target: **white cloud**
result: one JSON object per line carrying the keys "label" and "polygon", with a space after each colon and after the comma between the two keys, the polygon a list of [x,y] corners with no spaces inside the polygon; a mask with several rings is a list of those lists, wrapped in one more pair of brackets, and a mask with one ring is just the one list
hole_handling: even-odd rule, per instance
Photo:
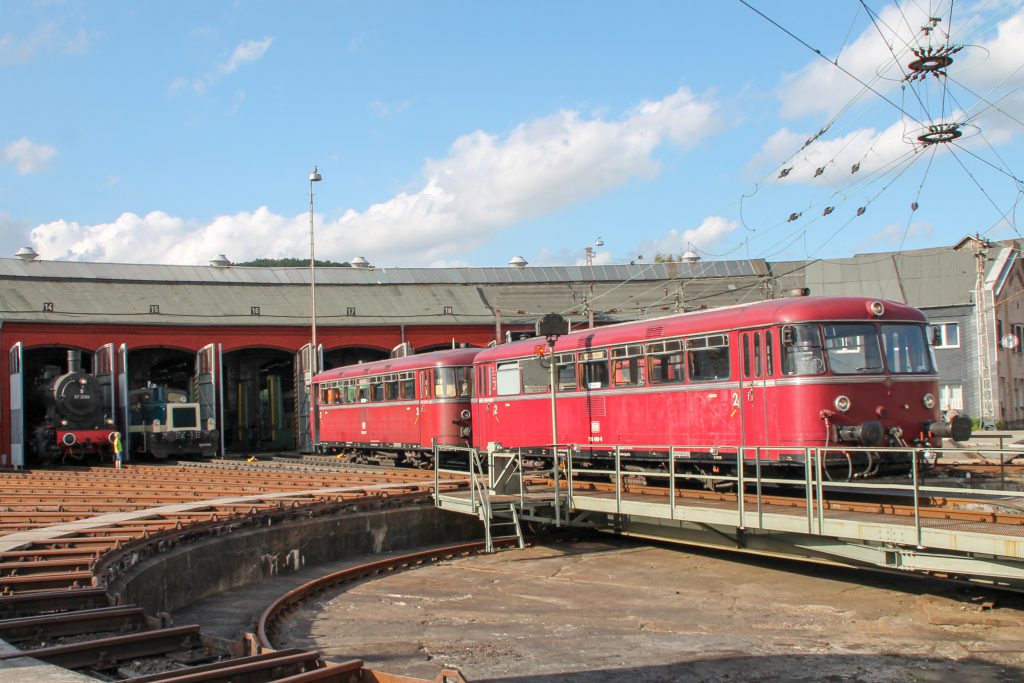
{"label": "white cloud", "polygon": [[25,36],[20,36],[10,33],[0,34],[0,66],[28,63],[43,55],[63,54],[78,55],[85,53],[90,45],[90,37],[87,31],[81,28],[68,35],[59,21],[52,21],[41,24],[37,29]]}
{"label": "white cloud", "polygon": [[[897,121],[883,131],[868,128],[860,129],[835,137],[824,136],[794,155],[809,136],[783,128],[771,136],[765,143],[760,152],[753,157],[747,167],[759,174],[770,172],[769,182],[791,183],[812,182],[821,185],[847,185],[882,169],[890,170],[904,161],[909,162],[911,155],[925,151],[916,141],[919,125],[909,121]],[[774,170],[787,159],[785,176],[781,178]],[[937,151],[946,152],[943,145]],[[858,171],[852,170],[856,164]]]}
{"label": "white cloud", "polygon": [[653,261],[657,254],[669,254],[679,256],[691,248],[703,251],[713,251],[721,246],[730,235],[740,226],[739,222],[719,216],[708,216],[698,226],[680,231],[674,228],[657,240],[645,241],[638,245],[637,253],[643,255],[646,261]]}
{"label": "white cloud", "polygon": [[261,40],[249,40],[239,43],[234,49],[228,59],[217,65],[210,71],[200,77],[191,79],[181,76],[176,77],[168,86],[168,92],[174,94],[190,87],[195,94],[200,95],[223,78],[232,74],[240,67],[245,64],[258,61],[263,58],[273,42],[273,38],[268,37]]}
{"label": "white cloud", "polygon": [[273,41],[271,37],[267,37],[262,40],[252,40],[244,41],[237,46],[228,60],[224,63],[220,65],[218,70],[225,75],[233,73],[240,66],[245,63],[259,61],[266,53]]}
{"label": "white cloud", "polygon": [[22,138],[8,144],[4,149],[3,158],[5,163],[14,163],[18,173],[24,175],[41,172],[45,170],[52,158],[58,154],[56,148],[48,145],[32,143],[28,138]]}
{"label": "white cloud", "polygon": [[914,222],[909,225],[903,224],[890,224],[878,231],[867,236],[864,245],[876,245],[880,244],[900,246],[905,242],[912,242],[916,240],[930,240],[934,233],[934,226],[928,222]]}
{"label": "white cloud", "polygon": [[[317,220],[317,253],[326,258],[347,260],[360,253],[377,265],[421,265],[453,261],[504,229],[598,195],[634,179],[655,177],[660,169],[652,154],[666,142],[688,147],[712,135],[720,126],[716,103],[697,97],[684,88],[659,101],[642,103],[618,121],[584,117],[570,110],[521,124],[504,138],[479,130],[456,139],[445,158],[425,162],[421,190],[400,194],[360,212],[352,209],[334,220]],[[236,262],[258,257],[295,256],[308,241],[308,213],[284,218],[263,207],[254,211],[219,217],[208,225],[198,225],[157,211],[142,217],[126,213],[111,224],[88,226],[62,220],[35,228],[33,242],[42,257],[128,262],[201,263],[220,251]]]}
{"label": "white cloud", "polygon": [[387,103],[375,98],[370,103],[370,107],[383,117],[389,117],[397,114],[412,106],[412,100],[403,100],[392,103]]}

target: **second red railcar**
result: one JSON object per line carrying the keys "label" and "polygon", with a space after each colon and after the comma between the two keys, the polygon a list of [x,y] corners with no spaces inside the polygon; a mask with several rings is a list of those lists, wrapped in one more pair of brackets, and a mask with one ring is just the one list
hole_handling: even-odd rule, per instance
{"label": "second red railcar", "polygon": [[472,361],[481,349],[453,349],[336,368],[318,374],[311,380],[318,405],[314,418],[314,434],[319,429],[317,449],[323,452],[355,451],[363,457],[376,461],[429,466],[433,460],[428,456],[435,443],[448,446],[469,446],[471,442]]}

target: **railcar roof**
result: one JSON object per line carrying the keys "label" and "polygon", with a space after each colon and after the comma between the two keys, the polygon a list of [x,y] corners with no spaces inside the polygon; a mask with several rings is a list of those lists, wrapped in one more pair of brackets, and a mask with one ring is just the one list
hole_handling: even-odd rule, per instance
{"label": "railcar roof", "polygon": [[[845,297],[798,297],[765,301],[673,315],[572,332],[557,339],[556,351],[570,351],[584,346],[594,347],[659,338],[704,333],[712,333],[744,327],[805,321],[834,320],[893,320],[926,322],[926,317],[917,309],[899,302],[883,301],[885,312],[881,318],[876,318],[869,313],[867,307],[875,298],[849,296]],[[548,346],[544,338],[532,338],[484,350],[477,358],[477,362],[532,354],[538,345]]]}
{"label": "railcar roof", "polygon": [[431,352],[352,365],[330,369],[316,375],[314,382],[330,381],[345,378],[390,373],[403,372],[427,368],[453,366],[471,366],[476,355],[483,349],[475,348],[461,348]]}

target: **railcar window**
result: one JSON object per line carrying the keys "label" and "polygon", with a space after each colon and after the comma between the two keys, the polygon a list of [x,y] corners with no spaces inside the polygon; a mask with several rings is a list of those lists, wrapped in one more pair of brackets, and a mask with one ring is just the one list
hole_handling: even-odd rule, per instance
{"label": "railcar window", "polygon": [[607,356],[607,352],[603,350],[598,351],[580,352],[578,356],[579,360],[579,372],[582,380],[582,384],[585,389],[601,389],[609,386],[609,372]]}
{"label": "railcar window", "polygon": [[879,346],[877,328],[871,324],[825,324],[823,328],[826,349],[830,370],[835,374],[864,374],[881,373],[884,369]]}
{"label": "railcar window", "polygon": [[558,388],[560,390],[571,390],[577,388],[576,366],[575,368],[574,356],[571,352],[566,354],[560,354],[556,356],[557,367],[556,365]]}
{"label": "railcar window", "polygon": [[375,402],[380,402],[384,400],[384,384],[380,378],[374,378],[374,382],[372,384],[371,400]]}
{"label": "railcar window", "polygon": [[357,388],[355,384],[350,383],[344,388],[345,398],[345,403],[353,403],[357,402]]}
{"label": "railcar window", "polygon": [[649,376],[651,384],[660,384],[681,383],[685,382],[684,359],[683,351],[673,353],[661,354],[649,357]]}
{"label": "railcar window", "polygon": [[760,333],[755,332],[753,336],[754,371],[755,377],[762,377],[762,372],[761,347],[760,340]]}
{"label": "railcar window", "polygon": [[399,400],[399,383],[395,375],[390,375],[385,378],[384,387],[384,399],[390,401]]}
{"label": "railcar window", "polygon": [[745,378],[749,378],[751,374],[751,370],[749,340],[749,334],[743,334],[742,339],[743,373]]}
{"label": "railcar window", "polygon": [[769,377],[773,376],[774,372],[774,359],[773,338],[773,334],[771,330],[767,330],[765,333],[765,356],[766,376]]}
{"label": "railcar window", "polygon": [[592,361],[580,363],[580,372],[583,378],[583,384],[586,389],[599,389],[608,387],[609,383],[609,375],[608,364],[606,360],[600,361]]}
{"label": "railcar window", "polygon": [[550,379],[550,361],[546,358],[532,358],[521,361],[523,392],[528,394],[537,393],[544,393],[549,391]]}
{"label": "railcar window", "polygon": [[825,369],[820,331],[817,325],[809,324],[802,325],[786,325],[781,329],[780,342],[782,349],[782,374],[789,376],[824,375]]}
{"label": "railcar window", "polygon": [[411,400],[415,398],[415,385],[414,374],[411,372],[400,374],[400,397],[404,400]]}
{"label": "railcar window", "polygon": [[933,371],[931,355],[922,326],[913,324],[882,324],[880,330],[889,373],[899,374],[928,373]]}
{"label": "railcar window", "polygon": [[520,393],[520,376],[519,363],[516,361],[511,362],[499,363],[497,366],[497,395],[514,395]]}
{"label": "railcar window", "polygon": [[722,334],[708,337],[686,339],[686,343],[689,371],[691,381],[703,381],[729,379],[730,373],[728,338]]}
{"label": "railcar window", "polygon": [[613,359],[613,375],[615,386],[634,386],[642,384],[642,378],[640,358]]}
{"label": "railcar window", "polygon": [[357,387],[357,391],[356,395],[358,403],[364,403],[370,400],[370,386],[368,382],[364,383],[360,383]]}

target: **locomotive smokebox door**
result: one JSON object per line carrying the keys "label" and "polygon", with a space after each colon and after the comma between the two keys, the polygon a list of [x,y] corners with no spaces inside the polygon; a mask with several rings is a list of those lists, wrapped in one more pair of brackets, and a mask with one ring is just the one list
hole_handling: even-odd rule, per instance
{"label": "locomotive smokebox door", "polygon": [[549,313],[542,316],[536,323],[536,335],[539,337],[545,337],[549,338],[562,336],[569,332],[569,323],[567,319],[556,313]]}

